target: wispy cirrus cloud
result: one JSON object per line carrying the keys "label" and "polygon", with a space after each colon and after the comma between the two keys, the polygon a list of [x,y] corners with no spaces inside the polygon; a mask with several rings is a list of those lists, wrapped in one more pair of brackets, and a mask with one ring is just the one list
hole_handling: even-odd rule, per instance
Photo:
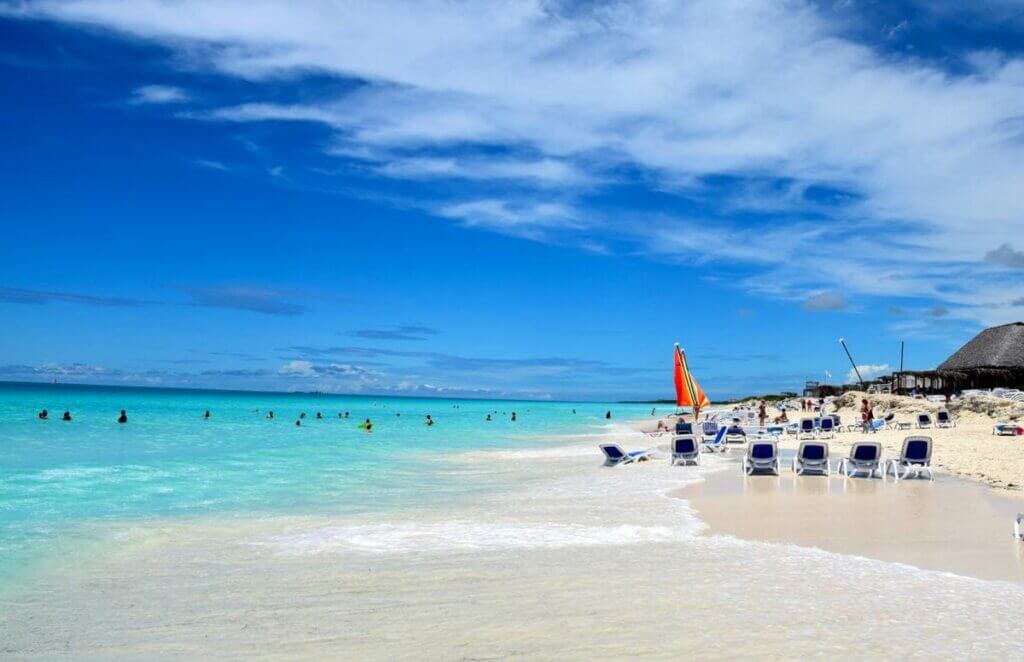
{"label": "wispy cirrus cloud", "polygon": [[405,325],[388,328],[360,329],[348,332],[350,336],[366,339],[377,340],[418,341],[423,341],[439,334],[438,330],[431,327],[411,325]]}
{"label": "wispy cirrus cloud", "polygon": [[[426,2],[263,3],[243,8],[231,0],[27,1],[5,9],[8,14],[98,26],[187,53],[194,68],[249,80],[255,94],[190,117],[221,122],[314,122],[333,132],[326,151],[389,179],[461,181],[459,189],[421,194],[420,207],[465,225],[538,241],[572,240],[576,244],[693,261],[742,264],[747,273],[734,281],[760,295],[800,301],[807,291],[833,291],[843,297],[925,297],[981,322],[1001,321],[1011,312],[992,304],[1024,297],[1024,289],[993,278],[992,269],[1017,264],[1006,238],[1024,235],[1024,199],[1018,194],[1024,177],[1024,61],[1017,52],[962,50],[935,60],[894,49],[918,28],[914,21],[891,16],[870,40],[850,16],[862,5],[762,0],[629,1],[585,4],[536,1]],[[662,214],[660,241],[652,241],[650,215],[601,213],[594,191],[624,184],[639,186],[701,206],[699,213]],[[352,84],[284,103],[273,93],[284,82],[301,80],[314,71]],[[939,20],[968,10],[944,3],[917,3]],[[986,11],[969,10],[975,22],[1006,15],[1006,4],[985,1]],[[490,182],[507,183],[507,190],[480,190]],[[707,242],[686,238],[699,225]]]}
{"label": "wispy cirrus cloud", "polygon": [[84,294],[50,290],[42,290],[0,286],[0,303],[26,304],[35,305],[50,303],[66,303],[107,307],[135,307],[152,303],[141,299],[117,296]]}
{"label": "wispy cirrus cloud", "polygon": [[187,287],[182,289],[192,297],[191,305],[203,307],[242,310],[272,315],[295,316],[306,312],[307,306],[290,300],[288,294],[278,290],[249,286],[219,286],[215,287]]}
{"label": "wispy cirrus cloud", "polygon": [[138,87],[133,91],[129,101],[134,104],[179,104],[191,100],[191,95],[185,90],[179,87],[167,85],[150,84]]}

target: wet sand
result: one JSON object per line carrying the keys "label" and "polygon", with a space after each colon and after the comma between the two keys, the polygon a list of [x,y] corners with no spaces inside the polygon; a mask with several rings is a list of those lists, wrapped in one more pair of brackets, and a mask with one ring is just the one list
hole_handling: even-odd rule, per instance
{"label": "wet sand", "polygon": [[1001,494],[979,484],[938,473],[934,481],[910,479],[901,481],[833,476],[797,476],[788,468],[794,451],[783,449],[783,469],[780,476],[742,476],[738,465],[743,451],[738,447],[725,454],[735,466],[706,476],[706,481],[677,490],[672,495],[689,501],[700,519],[709,526],[704,535],[729,535],[752,541],[793,544],[984,579],[1024,581],[1024,544],[1012,538],[1012,521],[1018,512],[1024,511],[1024,501]]}

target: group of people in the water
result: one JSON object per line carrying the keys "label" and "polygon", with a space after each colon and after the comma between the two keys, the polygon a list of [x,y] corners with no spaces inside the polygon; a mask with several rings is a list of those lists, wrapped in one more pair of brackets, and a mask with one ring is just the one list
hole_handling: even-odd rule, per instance
{"label": "group of people in the water", "polygon": [[[373,430],[373,423],[369,417],[363,422],[358,427],[368,432]],[[127,414],[125,409],[121,409],[117,421],[120,425],[128,422]],[[425,423],[426,427],[432,427],[437,423],[431,414],[426,414]],[[306,417],[306,412],[301,412],[295,422],[295,427],[301,427],[303,421]],[[44,408],[38,414],[39,420],[49,420],[49,411]],[[71,411],[66,410],[61,417],[63,421],[72,421]],[[350,419],[349,411],[337,413],[338,419]],[[205,410],[202,416],[202,420],[210,420],[212,416],[210,410]],[[266,420],[275,420],[274,410],[269,410],[265,416]],[[492,414],[497,415],[497,410],[486,414],[485,422],[493,422]],[[512,410],[510,420],[515,423],[518,419],[517,412]],[[316,420],[324,420],[322,413],[318,411],[314,414]],[[609,410],[605,415],[606,420],[612,418]],[[400,417],[402,413],[398,412],[395,417]],[[574,408],[571,413],[577,413]],[[452,408],[459,409],[457,405]]]}
{"label": "group of people in the water", "polygon": [[[122,408],[116,422],[123,424],[128,422],[126,411]],[[39,412],[37,416],[39,420],[49,420],[49,414],[48,410],[44,408]],[[61,421],[72,421],[73,419],[70,410],[65,410],[61,417]],[[209,412],[207,412],[207,417],[209,417]]]}

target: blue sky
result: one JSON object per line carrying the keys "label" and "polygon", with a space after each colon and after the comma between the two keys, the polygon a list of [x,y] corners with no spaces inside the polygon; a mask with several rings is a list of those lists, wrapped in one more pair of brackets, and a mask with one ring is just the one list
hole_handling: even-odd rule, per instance
{"label": "blue sky", "polygon": [[0,1],[0,225],[0,379],[406,394],[614,399],[671,396],[671,343],[680,340],[712,398],[800,387],[805,379],[843,379],[850,369],[836,338],[845,336],[866,373],[891,371],[906,339],[908,367],[932,368],[983,326],[1024,318],[1024,2],[747,2],[320,2]]}

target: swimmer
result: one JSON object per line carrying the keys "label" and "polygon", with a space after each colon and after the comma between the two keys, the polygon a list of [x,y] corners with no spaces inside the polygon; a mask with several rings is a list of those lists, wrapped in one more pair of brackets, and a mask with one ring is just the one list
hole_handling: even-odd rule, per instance
{"label": "swimmer", "polygon": [[429,426],[433,426],[434,424],[435,423],[430,414],[426,414],[426,425]]}
{"label": "swimmer", "polygon": [[492,421],[492,417],[491,414],[487,414],[485,419],[487,422],[491,422]]}
{"label": "swimmer", "polygon": [[350,416],[350,414],[347,410],[344,414],[344,418],[348,419]]}
{"label": "swimmer", "polygon": [[48,413],[47,409],[42,409],[38,414],[39,421],[40,420],[47,420],[48,418]]}
{"label": "swimmer", "polygon": [[203,419],[206,420],[210,419],[211,415],[209,410],[206,410],[203,416]]}
{"label": "swimmer", "polygon": [[372,421],[368,418],[364,422],[363,426],[366,432],[371,432],[373,427],[373,425]]}
{"label": "swimmer", "polygon": [[120,412],[119,419],[118,417],[117,422],[120,424],[124,424],[128,422],[128,418],[127,417],[126,412],[123,408]]}
{"label": "swimmer", "polygon": [[318,420],[322,420],[322,415],[320,411],[316,412],[316,419]]}
{"label": "swimmer", "polygon": [[517,416],[516,412],[513,411],[511,415],[511,421],[514,422],[517,420]]}
{"label": "swimmer", "polygon": [[65,421],[71,421],[72,417],[70,411],[66,411],[63,413],[62,420]]}
{"label": "swimmer", "polygon": [[301,412],[299,417],[300,419],[304,419],[306,416],[305,412]]}
{"label": "swimmer", "polygon": [[273,420],[274,418],[274,412],[271,410],[267,412],[266,418],[269,420]]}
{"label": "swimmer", "polygon": [[612,418],[611,412],[609,411],[607,411],[605,416],[606,420]]}
{"label": "swimmer", "polygon": [[295,422],[295,426],[297,427],[301,427],[301,420],[297,419]]}

